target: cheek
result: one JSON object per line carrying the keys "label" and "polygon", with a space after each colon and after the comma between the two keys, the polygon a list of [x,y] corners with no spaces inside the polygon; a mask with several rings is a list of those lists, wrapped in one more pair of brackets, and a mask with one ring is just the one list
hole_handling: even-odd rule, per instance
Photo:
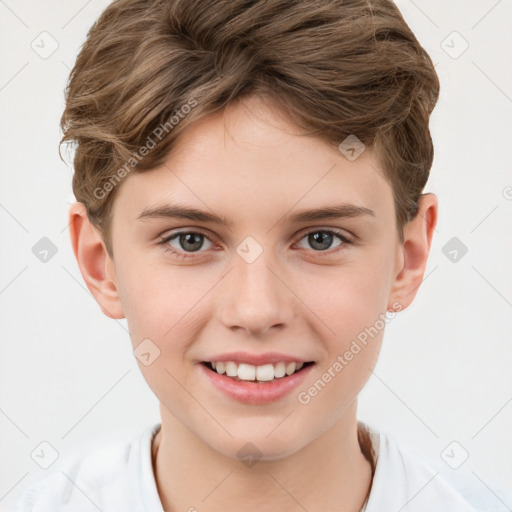
{"label": "cheek", "polygon": [[[354,268],[339,270],[338,279],[326,281],[325,285],[320,287],[322,293],[310,295],[311,301],[305,301],[328,328],[321,331],[325,333],[323,340],[326,350],[326,355],[321,361],[314,381],[308,383],[309,387],[302,390],[302,395],[297,397],[300,405],[313,417],[328,416],[325,420],[326,424],[334,423],[357,396],[371,375],[378,358],[386,324],[386,278],[382,276],[383,269],[366,267],[362,270]],[[323,283],[316,281],[317,286]]]}
{"label": "cheek", "polygon": [[[179,274],[163,266],[159,268],[139,265],[136,272],[125,273],[120,292],[130,332],[130,336],[136,359],[142,374],[149,386],[161,402],[172,404],[179,409],[188,407],[187,395],[178,382],[188,389],[191,385],[187,381],[186,354],[190,341],[194,339],[196,331],[199,326],[196,309],[200,311],[199,306],[193,307],[204,293],[188,279],[183,279]],[[149,360],[143,358],[149,352]]]}
{"label": "cheek", "polygon": [[167,334],[180,319],[186,317],[187,312],[201,297],[201,290],[184,275],[163,265],[159,267],[136,262],[127,259],[121,264],[123,271],[118,273],[118,290],[132,335],[161,339],[168,337],[171,333]]}
{"label": "cheek", "polygon": [[363,329],[378,320],[381,313],[385,313],[387,305],[389,289],[389,271],[385,263],[377,261],[373,262],[367,261],[363,264],[354,264],[340,267],[334,270],[332,266],[324,275],[307,276],[302,274],[300,288],[298,295],[304,297],[306,304],[325,324],[329,328],[330,334],[340,340],[347,340],[356,335]]}

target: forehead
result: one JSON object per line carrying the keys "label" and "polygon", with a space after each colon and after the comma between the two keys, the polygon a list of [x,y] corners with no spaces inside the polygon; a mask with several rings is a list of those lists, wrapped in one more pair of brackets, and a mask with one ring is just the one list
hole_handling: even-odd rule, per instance
{"label": "forehead", "polygon": [[129,175],[121,187],[113,209],[134,220],[145,208],[174,203],[186,204],[202,210],[222,210],[223,216],[233,219],[254,216],[268,224],[292,209],[303,209],[327,203],[331,204],[346,203],[366,207],[378,212],[380,216],[393,216],[392,189],[384,178],[380,165],[368,148],[355,161],[350,161],[336,148],[315,137],[301,135],[297,127],[287,121],[278,109],[257,99],[252,99],[236,105],[224,112],[212,115],[189,126],[180,138],[164,164],[152,170]]}

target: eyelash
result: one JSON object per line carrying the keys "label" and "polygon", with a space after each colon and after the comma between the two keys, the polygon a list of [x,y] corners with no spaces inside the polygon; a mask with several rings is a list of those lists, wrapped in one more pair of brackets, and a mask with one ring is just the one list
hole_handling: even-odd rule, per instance
{"label": "eyelash", "polygon": [[[187,234],[197,234],[203,236],[212,242],[207,235],[199,231],[179,231],[165,237],[159,241],[158,245],[162,245],[164,252],[170,253],[174,256],[185,259],[194,257],[196,253],[183,253],[175,250],[167,243],[180,235]],[[301,237],[297,239],[297,242],[311,234],[320,232],[334,235],[338,237],[343,243],[332,250],[328,249],[324,251],[312,251],[315,253],[321,253],[330,254],[335,253],[342,249],[343,246],[347,244],[354,244],[354,242],[352,241],[339,231],[331,229],[315,229],[301,235]]]}

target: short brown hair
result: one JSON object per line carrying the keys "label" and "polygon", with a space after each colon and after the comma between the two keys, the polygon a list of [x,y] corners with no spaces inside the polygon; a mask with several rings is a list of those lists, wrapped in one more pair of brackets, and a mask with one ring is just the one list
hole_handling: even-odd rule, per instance
{"label": "short brown hair", "polygon": [[[224,109],[231,103],[249,95],[262,94],[280,106],[285,115],[307,133],[336,146],[351,134],[374,150],[393,189],[398,233],[403,242],[403,227],[416,215],[418,199],[428,179],[433,160],[433,146],[429,130],[429,118],[439,96],[439,81],[432,62],[391,0],[114,0],[104,11],[90,29],[71,72],[66,89],[66,105],[61,119],[62,141],[75,142],[73,189],[77,201],[85,203],[90,221],[100,229],[109,253],[112,257],[110,226],[113,200],[119,188],[116,183],[130,171],[141,172],[162,164],[183,130],[197,120]],[[154,143],[144,155],[138,155],[151,139]]]}

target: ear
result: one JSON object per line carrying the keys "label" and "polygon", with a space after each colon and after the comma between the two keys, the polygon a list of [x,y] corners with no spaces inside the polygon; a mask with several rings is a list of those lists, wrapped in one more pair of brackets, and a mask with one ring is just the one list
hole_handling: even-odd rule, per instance
{"label": "ear", "polygon": [[438,204],[437,197],[431,193],[420,195],[418,202],[418,211],[415,217],[404,228],[404,241],[399,248],[397,274],[393,281],[388,306],[388,311],[397,311],[407,308],[412,302],[415,297],[423,278],[426,267],[432,239],[438,216]]}
{"label": "ear", "polygon": [[78,202],[71,204],[69,210],[69,224],[72,247],[84,280],[89,290],[93,295],[105,315],[114,319],[124,318],[123,308],[117,291],[114,264],[108,253],[100,232],[90,221],[87,214],[85,204]]}

